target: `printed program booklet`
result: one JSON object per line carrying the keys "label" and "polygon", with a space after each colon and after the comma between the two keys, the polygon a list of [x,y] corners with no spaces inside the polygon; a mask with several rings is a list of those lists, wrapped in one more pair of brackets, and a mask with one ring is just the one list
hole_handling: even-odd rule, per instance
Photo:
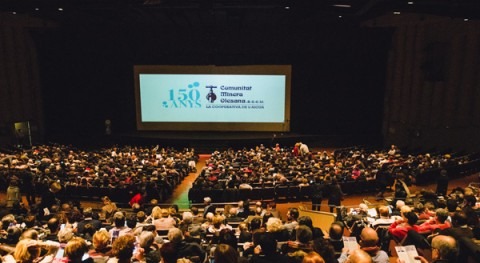
{"label": "printed program booklet", "polygon": [[421,262],[420,260],[416,260],[415,257],[419,256],[418,255],[416,248],[414,245],[409,245],[407,246],[396,246],[395,248],[399,259],[403,261],[405,263],[417,263]]}
{"label": "printed program booklet", "polygon": [[349,248],[347,249],[351,252],[357,249],[358,249],[359,245],[358,244],[355,236],[351,237],[345,237],[344,235],[343,239],[343,243],[345,248]]}

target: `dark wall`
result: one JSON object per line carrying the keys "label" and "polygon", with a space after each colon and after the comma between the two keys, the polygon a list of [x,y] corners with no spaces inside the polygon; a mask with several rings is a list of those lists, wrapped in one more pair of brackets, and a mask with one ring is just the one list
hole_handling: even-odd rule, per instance
{"label": "dark wall", "polygon": [[203,18],[197,14],[195,19],[182,18],[177,15],[170,15],[166,22],[152,23],[151,19],[138,19],[134,21],[114,20],[103,24],[66,22],[56,29],[33,31],[39,55],[47,136],[52,139],[65,134],[84,136],[104,133],[104,119],[112,119],[114,133],[135,131],[135,112],[133,66],[137,64],[205,65],[292,64],[291,132],[315,134],[381,134],[385,77],[388,50],[390,46],[391,32],[385,29],[359,27],[354,23],[338,21],[326,21],[319,17],[298,20],[276,16],[251,16],[260,18],[246,18],[240,14],[221,13]]}

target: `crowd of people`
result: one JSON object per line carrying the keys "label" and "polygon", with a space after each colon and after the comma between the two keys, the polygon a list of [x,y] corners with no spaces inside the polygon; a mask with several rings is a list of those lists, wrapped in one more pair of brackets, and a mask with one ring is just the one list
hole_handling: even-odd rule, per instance
{"label": "crowd of people", "polygon": [[336,150],[332,152],[323,151],[317,152],[310,151],[304,143],[298,143],[293,147],[280,147],[279,143],[272,147],[267,147],[260,145],[253,149],[215,151],[207,161],[199,176],[194,183],[192,192],[196,190],[205,193],[210,190],[226,190],[225,201],[230,201],[228,197],[230,192],[234,194],[236,189],[252,189],[256,187],[264,187],[297,186],[310,189],[309,194],[312,201],[319,208],[322,200],[328,197],[328,204],[332,206],[339,206],[342,198],[341,184],[360,182],[367,182],[373,185],[372,189],[376,190],[378,198],[382,198],[387,188],[397,189],[395,195],[399,198],[406,198],[409,194],[408,186],[415,182],[418,177],[429,171],[437,171],[438,175],[434,177],[444,178],[442,187],[438,189],[438,194],[445,195],[448,184],[448,179],[442,171],[449,167],[465,164],[470,161],[469,155],[440,154],[432,155],[427,153],[414,155],[401,153],[395,145],[386,150],[379,150],[357,147]]}
{"label": "crowd of people", "polygon": [[[27,150],[20,150],[9,153],[0,153],[0,186],[2,191],[7,191],[7,203],[9,207],[21,205],[19,193],[26,194],[27,205],[31,207],[37,206],[35,198],[40,196],[42,201],[40,209],[51,206],[58,198],[69,199],[68,187],[78,187],[124,189],[128,199],[139,192],[144,193],[143,197],[147,202],[152,199],[164,201],[170,196],[175,186],[190,172],[195,171],[198,158],[193,149],[178,150],[171,148],[161,148],[157,146],[146,147],[116,146],[99,150],[80,150],[72,146],[60,145],[39,145]],[[91,195],[96,195],[93,189]]]}
{"label": "crowd of people", "polygon": [[[6,200],[0,203],[0,248],[3,262],[91,262],[104,263],[143,262],[147,263],[170,262],[285,262],[388,262],[392,252],[386,244],[392,240],[402,245],[412,244],[419,249],[433,250],[431,256],[424,254],[418,259],[424,262],[454,262],[461,254],[458,248],[463,239],[480,238],[479,211],[476,205],[478,189],[471,187],[447,193],[444,184],[438,192],[424,192],[420,199],[414,200],[398,196],[395,207],[386,205],[374,208],[361,204],[349,213],[341,213],[329,229],[321,229],[313,225],[312,217],[300,216],[298,208],[290,208],[284,216],[277,211],[275,202],[242,200],[221,210],[217,208],[210,197],[204,197],[204,207],[193,206],[182,214],[176,205],[167,208],[157,205],[163,198],[161,181],[170,175],[177,176],[194,171],[198,160],[193,150],[161,149],[157,147],[114,147],[97,151],[82,151],[69,146],[36,146],[28,151],[0,154],[0,175],[6,186]],[[205,164],[193,186],[201,188],[239,189],[252,187],[255,183],[311,185],[317,187],[314,205],[319,207],[323,198],[337,194],[327,202],[332,208],[340,205],[342,194],[339,182],[361,180],[381,181],[383,172],[405,185],[414,182],[416,174],[429,167],[442,168],[450,163],[467,162],[466,158],[443,155],[402,155],[395,146],[385,151],[370,151],[366,149],[346,149],[333,152],[311,152],[305,144],[299,143],[292,147],[267,147],[260,145],[254,149],[215,151]],[[120,209],[109,196],[102,197],[103,207],[98,211],[75,200],[62,199],[58,194],[67,185],[98,186],[124,189],[131,193],[130,209]],[[355,237],[358,243],[354,248],[344,245],[344,236]],[[379,182],[379,193],[390,182]],[[21,192],[25,192],[27,203],[23,205]]]}

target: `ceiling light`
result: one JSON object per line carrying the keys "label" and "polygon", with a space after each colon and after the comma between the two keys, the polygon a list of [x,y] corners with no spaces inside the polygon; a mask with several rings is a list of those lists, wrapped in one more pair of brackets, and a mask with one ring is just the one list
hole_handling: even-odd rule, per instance
{"label": "ceiling light", "polygon": [[14,11],[13,10],[12,14],[15,15],[18,13]]}
{"label": "ceiling light", "polygon": [[351,8],[351,5],[347,4],[335,4],[332,6],[336,7],[345,8]]}
{"label": "ceiling light", "polygon": [[465,23],[466,22],[470,20],[468,18],[464,18]]}
{"label": "ceiling light", "polygon": [[59,6],[58,11],[64,11],[64,10],[61,6],[60,8]]}
{"label": "ceiling light", "polygon": [[35,11],[39,11],[40,10],[37,6],[35,9]]}
{"label": "ceiling light", "polygon": [[402,13],[399,11],[394,11],[393,14],[395,15],[399,15]]}
{"label": "ceiling light", "polygon": [[412,1],[407,2],[408,5],[413,5],[415,3]]}

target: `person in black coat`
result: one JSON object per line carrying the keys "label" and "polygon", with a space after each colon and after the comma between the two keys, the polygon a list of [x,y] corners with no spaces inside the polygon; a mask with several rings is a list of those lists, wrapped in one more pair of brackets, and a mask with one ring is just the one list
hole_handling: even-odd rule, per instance
{"label": "person in black coat", "polygon": [[99,220],[93,219],[93,212],[91,207],[86,207],[83,211],[84,219],[77,224],[77,233],[84,234],[84,228],[86,224],[91,224],[95,230],[99,230],[102,226],[102,222]]}
{"label": "person in black coat", "polygon": [[204,204],[205,204],[203,217],[206,218],[206,215],[210,212],[214,214],[215,216],[216,211],[216,207],[211,204],[212,201],[210,197],[205,197],[204,200]]}
{"label": "person in black coat", "polygon": [[323,180],[322,180],[318,177],[315,178],[315,182],[312,186],[312,197],[311,195],[312,203],[312,210],[319,211],[321,210],[321,204],[323,199],[323,195],[325,186],[323,183]]}
{"label": "person in black coat", "polygon": [[437,179],[437,183],[436,194],[440,196],[446,196],[448,188],[449,179],[447,171],[444,169],[442,169]]}
{"label": "person in black coat", "polygon": [[267,234],[260,237],[259,243],[259,247],[254,249],[254,254],[249,262],[253,263],[269,263],[288,262],[289,258],[282,254],[277,251],[277,241],[273,238]]}
{"label": "person in black coat", "polygon": [[329,186],[329,191],[328,202],[329,208],[331,213],[333,213],[335,208],[341,205],[341,201],[343,200],[343,195],[344,195],[338,182],[335,177],[334,179],[333,177]]}

